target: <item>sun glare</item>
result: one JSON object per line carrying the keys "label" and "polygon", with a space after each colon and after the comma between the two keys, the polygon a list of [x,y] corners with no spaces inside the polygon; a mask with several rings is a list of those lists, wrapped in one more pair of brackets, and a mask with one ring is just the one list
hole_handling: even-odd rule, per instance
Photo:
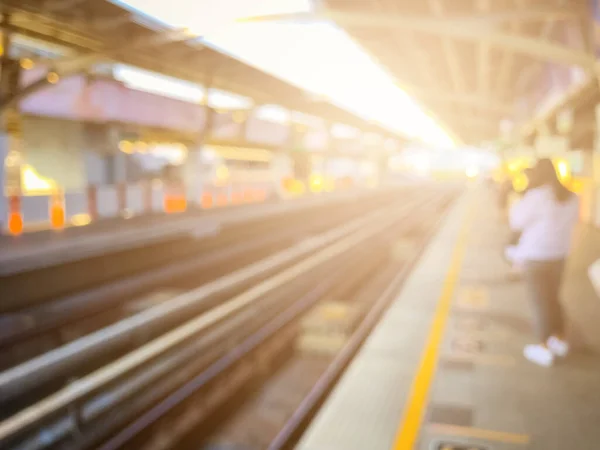
{"label": "sun glare", "polygon": [[[204,37],[209,44],[247,63],[281,78],[310,92],[317,98],[324,98],[368,120],[376,122],[389,129],[441,148],[453,147],[454,143],[451,137],[406,94],[397,85],[346,33],[333,24],[320,22],[316,23],[238,23],[236,19],[262,15],[309,11],[311,7],[310,0],[174,0],[167,2],[160,0],[128,0],[119,2],[177,28],[187,28],[196,35]],[[160,89],[165,80],[155,82],[156,89]],[[130,76],[129,81],[133,84],[135,76]]]}

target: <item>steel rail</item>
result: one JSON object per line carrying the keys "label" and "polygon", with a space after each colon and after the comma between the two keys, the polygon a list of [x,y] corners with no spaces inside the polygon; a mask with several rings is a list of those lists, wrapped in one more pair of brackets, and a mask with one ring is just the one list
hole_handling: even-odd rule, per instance
{"label": "steel rail", "polygon": [[54,372],[66,358],[88,353],[101,347],[105,343],[111,344],[110,339],[130,334],[131,330],[138,329],[155,320],[161,320],[164,315],[183,310],[187,306],[236,283],[248,279],[249,274],[257,274],[304,256],[309,256],[285,270],[255,286],[225,303],[193,319],[114,362],[90,374],[10,418],[0,424],[0,441],[6,439],[35,424],[76,402],[92,394],[102,387],[148,362],[189,338],[209,328],[243,309],[271,290],[289,281],[300,274],[347,250],[377,232],[398,218],[387,208],[356,220],[302,243],[287,250],[176,298],[167,304],[157,306],[22,365],[0,375],[4,388],[12,387],[38,376],[43,378],[46,371]]}
{"label": "steel rail", "polygon": [[[214,295],[241,284],[303,256],[367,224],[371,216],[356,219],[344,225],[302,242],[283,251],[219,278],[198,288],[175,297],[171,301],[150,308],[96,332],[90,334],[40,356],[0,373],[0,403],[6,401],[63,373],[68,369],[90,360],[102,351],[109,351],[127,340],[137,331],[176,315],[180,315]],[[381,209],[379,214],[385,214],[385,209]]]}
{"label": "steel rail", "polygon": [[[411,259],[392,279],[388,286],[375,301],[346,344],[330,364],[301,403],[268,446],[268,450],[282,450],[291,448],[303,427],[315,411],[328,392],[330,391],[376,325],[394,297],[419,259],[419,257]],[[414,250],[415,255],[420,255],[427,247],[433,234],[447,215],[446,211],[436,222]]]}
{"label": "steel rail", "polygon": [[[259,344],[269,338],[268,333],[273,333],[280,330],[319,299],[312,296],[315,290],[311,290],[286,308],[274,319],[234,349],[217,361],[208,369],[195,377],[167,398],[136,419],[129,425],[107,441],[100,448],[104,450],[114,450],[131,445],[131,441],[135,439],[147,429],[154,426],[156,422],[188,398],[199,392],[199,390],[218,377],[252,351],[257,348]],[[331,272],[327,272],[327,276],[316,283],[315,289],[324,295],[323,291],[318,289],[325,283],[331,288],[335,288],[336,284],[331,284],[332,279],[340,272],[347,273],[348,265],[340,264]],[[417,221],[413,217],[411,223]],[[157,438],[159,442],[163,442],[161,438]],[[348,262],[345,257],[344,262]],[[159,443],[158,448],[162,448]]]}
{"label": "steel rail", "polygon": [[[303,231],[286,227],[281,232],[282,223],[294,220],[301,214],[318,215],[326,205],[319,204],[305,210],[291,210],[292,217],[284,216],[266,217],[265,221],[253,220],[246,228],[242,229],[243,233],[236,227],[223,229],[222,234],[211,241],[207,241],[201,249],[195,249],[192,256],[189,251],[185,254],[176,256],[182,259],[167,265],[163,262],[157,266],[141,273],[136,273],[107,284],[81,291],[71,295],[17,312],[17,317],[26,316],[28,320],[19,326],[0,330],[0,350],[16,343],[53,330],[85,317],[100,313],[113,307],[116,303],[129,296],[139,295],[140,291],[165,283],[176,278],[181,278],[194,271],[202,270],[230,259],[292,237]],[[331,205],[331,209],[345,213],[342,209],[349,207],[344,203]]]}

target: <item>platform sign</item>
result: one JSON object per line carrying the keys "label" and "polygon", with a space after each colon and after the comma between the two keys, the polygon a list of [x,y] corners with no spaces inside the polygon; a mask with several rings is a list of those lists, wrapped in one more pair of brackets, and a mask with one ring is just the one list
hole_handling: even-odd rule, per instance
{"label": "platform sign", "polygon": [[475,286],[471,287],[465,287],[460,290],[458,297],[458,306],[464,309],[477,309],[479,310],[484,309],[488,306],[489,302],[489,290],[483,287],[478,287]]}

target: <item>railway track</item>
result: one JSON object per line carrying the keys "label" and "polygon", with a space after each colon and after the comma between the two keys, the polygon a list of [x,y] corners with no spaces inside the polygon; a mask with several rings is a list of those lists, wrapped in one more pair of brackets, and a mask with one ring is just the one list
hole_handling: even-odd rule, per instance
{"label": "railway track", "polygon": [[[0,423],[0,442],[8,448],[91,448],[103,443],[106,448],[139,440],[147,428],[137,422],[153,414],[160,423],[167,423],[180,402],[165,409],[181,391],[192,383],[194,392],[180,399],[185,403],[192,394],[207,393],[207,386],[211,386],[213,407],[226,400],[224,392],[246,385],[256,372],[245,356],[260,348],[259,372],[268,372],[273,362],[263,355],[289,354],[290,343],[298,333],[298,318],[326,294],[340,289],[340,279],[353,272],[356,290],[370,279],[379,279],[376,268],[389,262],[389,239],[401,223],[405,234],[419,225],[410,215],[410,211],[427,211],[431,217],[448,199],[430,193],[428,197],[412,195],[410,201],[395,194],[397,210],[375,203],[370,212],[329,230],[193,290],[156,305],[0,374],[0,400],[15,397],[15,391],[26,392],[57,376],[66,376],[103,353],[113,353],[124,342],[137,337],[138,347],[133,351],[117,353],[114,359],[54,393],[34,403]],[[150,333],[140,338],[139,333],[158,323],[163,324]],[[227,372],[235,366],[234,376],[222,377],[219,367]],[[220,300],[207,306],[205,300],[216,295]],[[214,385],[228,379],[227,389]],[[111,441],[105,438],[121,428]],[[164,409],[157,417],[156,405]],[[230,355],[242,358],[233,362]],[[250,348],[248,342],[254,342],[255,348]]]}
{"label": "railway track", "polygon": [[[357,212],[359,206],[344,202],[337,204],[321,204],[267,220],[257,219],[223,229],[215,236],[185,242],[186,254],[178,254],[165,245],[166,256],[160,258],[164,263],[147,271],[119,277],[106,284],[89,288],[2,316],[3,325],[0,330],[0,369],[6,369],[18,363],[50,350],[121,319],[155,303],[165,301],[177,294],[262,258],[336,223],[347,219]],[[373,206],[389,200],[390,193],[371,199]]]}
{"label": "railway track", "polygon": [[[273,202],[257,205],[245,205],[207,211],[186,213],[186,218],[177,219],[180,232],[168,239],[129,249],[109,251],[104,254],[39,268],[0,275],[4,297],[0,307],[0,314],[18,313],[26,309],[97,286],[102,286],[117,279],[144,272],[179,259],[183,259],[196,252],[211,248],[211,245],[219,245],[219,240],[244,232],[247,228],[269,220],[288,215],[307,213],[312,209],[333,203],[347,203],[357,196],[364,197],[365,192],[346,192],[320,198],[306,198],[288,202]],[[159,225],[150,221],[148,226],[151,228]]]}
{"label": "railway track", "polygon": [[[151,450],[175,448],[257,450],[293,448],[302,432],[397,291],[437,224],[440,212],[447,206],[444,199],[425,209],[397,229],[390,230],[374,242],[370,241],[367,254],[363,253],[356,259],[349,258],[342,274],[331,272],[330,286],[315,303],[324,307],[334,301],[333,311],[313,309],[320,312],[306,324],[290,331],[286,345],[270,349],[266,347],[262,351],[271,354],[269,369],[249,380],[204,418],[198,413],[208,401],[206,395],[215,395],[215,387],[211,387],[204,393],[198,392],[195,397],[190,396],[178,409],[174,409],[157,423],[145,423],[137,437],[124,442],[110,441],[103,449],[123,448],[128,445]],[[390,244],[400,234],[399,249],[390,251]],[[319,320],[328,314],[339,317],[326,324]],[[230,389],[235,385],[236,375],[233,371]],[[345,313],[338,310],[340,302],[346,306]]]}

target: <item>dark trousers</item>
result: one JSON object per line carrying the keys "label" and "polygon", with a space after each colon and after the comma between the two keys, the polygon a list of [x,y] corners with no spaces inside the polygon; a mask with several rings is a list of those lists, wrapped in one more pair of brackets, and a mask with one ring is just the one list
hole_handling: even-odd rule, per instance
{"label": "dark trousers", "polygon": [[564,260],[559,261],[529,262],[525,265],[525,281],[528,288],[534,316],[534,327],[536,335],[540,342],[546,342],[550,336],[564,336],[565,332],[565,321],[563,309],[559,299],[559,295],[564,267]]}

